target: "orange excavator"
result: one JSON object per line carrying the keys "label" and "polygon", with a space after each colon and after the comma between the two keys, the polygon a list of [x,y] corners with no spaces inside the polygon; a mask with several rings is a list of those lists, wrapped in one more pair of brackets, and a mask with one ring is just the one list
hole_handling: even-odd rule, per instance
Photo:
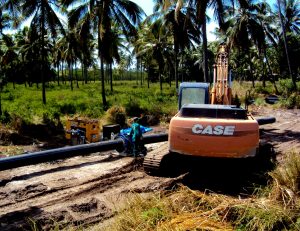
{"label": "orange excavator", "polygon": [[[164,146],[164,150],[160,150],[148,153],[144,160],[144,170],[149,171],[158,170],[161,166],[162,161],[165,156],[175,154],[190,156],[212,157],[223,158],[239,158],[252,157],[257,155],[259,147],[259,122],[245,109],[231,104],[232,97],[231,82],[231,76],[228,66],[228,51],[225,44],[221,44],[219,49],[214,67],[214,76],[213,85],[211,91],[208,83],[200,83],[192,82],[181,83],[179,89],[179,112],[170,120],[168,144]],[[273,118],[266,123],[275,122],[275,118]]]}

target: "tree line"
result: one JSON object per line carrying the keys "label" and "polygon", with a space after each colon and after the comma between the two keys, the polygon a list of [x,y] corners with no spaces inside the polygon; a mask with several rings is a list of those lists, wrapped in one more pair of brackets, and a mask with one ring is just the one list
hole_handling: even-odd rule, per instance
{"label": "tree line", "polygon": [[[142,77],[147,72],[148,87],[150,81],[159,81],[162,91],[162,83],[175,81],[174,87],[178,88],[178,82],[187,80],[211,82],[212,72],[212,67],[216,50],[220,43],[226,43],[231,51],[230,58],[230,65],[236,78],[251,80],[254,88],[255,80],[272,81],[276,89],[275,79],[279,78],[290,78],[295,90],[300,65],[296,58],[300,56],[300,4],[298,0],[279,0],[272,6],[266,1],[238,0],[227,1],[211,0],[155,0],[153,14],[146,16],[140,6],[128,0],[91,0],[87,1],[69,0],[1,0],[0,5],[0,89],[8,82],[42,85],[42,100],[46,105],[46,91],[47,83],[55,80],[58,84],[66,79],[62,78],[66,74],[72,90],[74,79],[78,78],[76,71],[80,68],[81,78],[87,84],[91,68],[98,71],[93,73],[101,82],[101,91],[103,108],[107,106],[105,91],[105,76],[109,76],[110,89],[113,90],[113,72],[123,73],[131,69],[135,66]],[[207,23],[211,20],[216,20],[218,27],[215,31],[216,41],[207,42]],[[29,27],[19,28],[25,20],[31,20]],[[213,13],[212,19],[207,15],[208,9],[212,9]],[[18,30],[13,34],[7,32],[13,29]]]}

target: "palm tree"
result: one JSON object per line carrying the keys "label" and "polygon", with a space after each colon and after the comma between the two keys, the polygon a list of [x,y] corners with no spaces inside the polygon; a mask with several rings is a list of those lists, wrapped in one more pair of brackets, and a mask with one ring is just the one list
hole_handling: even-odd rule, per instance
{"label": "palm tree", "polygon": [[283,17],[284,27],[286,31],[286,33],[290,33],[299,34],[300,32],[300,4],[299,0],[281,0],[278,2],[277,0],[278,12],[279,10],[279,4],[280,6],[280,13],[281,11]]}
{"label": "palm tree", "polygon": [[[0,39],[6,35],[2,33],[4,29],[9,27],[9,22],[10,18],[8,14],[3,14],[3,13],[0,7]],[[4,82],[4,76],[2,72],[2,64],[0,67],[0,115],[2,115],[1,97],[1,94]],[[3,54],[0,48],[0,62],[1,62]],[[1,48],[1,44],[0,42],[0,46]]]}
{"label": "palm tree", "polygon": [[155,10],[153,14],[148,17],[148,21],[157,21],[157,23],[161,23],[167,30],[165,31],[166,35],[165,36],[171,35],[173,37],[174,51],[174,58],[175,62],[174,67],[175,74],[176,90],[178,87],[178,67],[179,63],[178,60],[178,56],[179,52],[183,53],[183,50],[188,47],[189,48],[196,44],[200,43],[199,36],[200,32],[199,27],[197,23],[196,16],[194,9],[181,6],[176,8],[176,1],[156,1]]}
{"label": "palm tree", "polygon": [[46,60],[45,45],[45,35],[47,34],[46,29],[47,28],[50,34],[55,38],[58,34],[57,29],[59,29],[63,35],[65,34],[63,26],[61,22],[56,13],[58,9],[56,6],[57,1],[31,0],[26,0],[22,5],[22,12],[26,20],[33,15],[34,15],[30,26],[38,29],[37,31],[39,32],[41,43],[41,52],[42,62],[41,71],[42,89],[42,93],[43,103],[46,104],[45,81],[45,76],[44,69]]}
{"label": "palm tree", "polygon": [[[284,45],[286,56],[287,63],[289,71],[293,84],[293,88],[297,90],[296,79],[296,75],[294,75],[293,76],[291,67],[289,54],[288,49],[287,37],[286,32],[295,32],[299,35],[300,27],[300,17],[299,19],[300,13],[300,5],[299,1],[291,0],[277,0],[278,12],[279,17],[282,30],[282,34]],[[282,9],[281,4],[285,5]]]}
{"label": "palm tree", "polygon": [[[276,22],[276,17],[274,17],[272,10],[270,6],[267,2],[263,1],[265,2],[255,4],[257,20],[260,24],[260,25],[264,32],[265,36],[265,41],[262,48],[263,54],[263,59],[265,60],[266,68],[271,82],[273,82],[276,93],[278,95],[278,91],[275,80],[272,76],[273,73],[272,66],[270,63],[269,58],[267,54],[268,49],[273,46],[275,48],[279,47],[278,46],[278,39],[279,41],[277,26],[273,23]],[[265,87],[266,86],[265,81],[266,81],[265,76],[267,75],[263,75],[263,87]]]}
{"label": "palm tree", "polygon": [[108,37],[110,41],[106,43],[106,48],[103,52],[104,54],[104,58],[105,62],[108,67],[109,71],[110,83],[110,90],[113,91],[113,85],[112,66],[113,62],[115,61],[119,63],[121,59],[120,55],[120,51],[123,50],[129,51],[126,45],[125,46],[125,41],[122,37],[122,33],[120,29],[117,24],[112,25],[112,26],[110,35]]}
{"label": "palm tree", "polygon": [[102,97],[103,107],[106,108],[107,104],[105,93],[104,70],[104,65],[107,49],[110,43],[110,39],[112,35],[112,27],[113,21],[120,28],[125,37],[129,40],[129,37],[136,35],[136,26],[141,20],[142,15],[143,11],[139,6],[132,2],[128,0],[102,0],[96,1],[92,0],[88,1],[83,1],[79,2],[74,0],[62,0],[62,2],[67,8],[74,3],[78,4],[75,8],[70,11],[69,16],[69,23],[71,26],[76,24],[77,22],[84,21],[94,29],[97,33],[98,55],[100,61],[101,71],[101,79]]}
{"label": "palm tree", "polygon": [[57,81],[58,87],[60,84],[59,78],[60,74],[60,67],[63,60],[63,50],[60,48],[62,48],[59,43],[58,41],[59,41],[58,39],[53,42],[53,45],[54,43],[52,52],[53,56],[53,63],[57,70]]}
{"label": "palm tree", "polygon": [[58,34],[57,31],[58,28],[63,34],[64,32],[63,26],[58,17],[56,13],[59,8],[57,6],[58,1],[32,0],[23,1],[21,0],[9,0],[5,1],[2,1],[2,9],[6,10],[11,13],[14,17],[16,26],[19,22],[16,16],[22,13],[23,17],[18,17],[25,21],[33,16],[30,27],[35,28],[39,35],[41,47],[41,49],[39,52],[42,58],[41,70],[42,88],[42,93],[43,103],[46,104],[45,81],[45,67],[46,59],[45,44],[46,28],[49,33],[54,37]]}
{"label": "palm tree", "polygon": [[158,66],[158,73],[160,85],[160,89],[162,92],[162,73],[163,73],[167,58],[165,57],[170,56],[174,57],[173,53],[171,48],[173,44],[168,41],[168,37],[166,32],[167,28],[162,25],[159,20],[154,23],[150,25],[149,21],[145,23],[140,31],[139,38],[136,42],[135,47],[135,52],[137,55],[137,57],[153,57],[149,61],[155,60]]}
{"label": "palm tree", "polygon": [[[189,8],[194,8],[191,6],[195,6],[197,13],[198,22],[201,24],[202,28],[202,32],[203,54],[203,60],[204,64],[203,66],[204,76],[204,80],[207,81],[209,80],[208,69],[208,61],[207,38],[206,25],[207,21],[206,12],[209,7],[213,8],[214,14],[214,16],[217,20],[222,31],[224,27],[224,2],[226,1],[214,0],[190,0],[189,3]],[[248,0],[237,0],[241,8],[247,8],[249,7]],[[183,4],[183,0],[177,0],[177,7],[176,11],[177,11],[181,8]],[[230,1],[233,6],[236,1],[232,0]]]}
{"label": "palm tree", "polygon": [[3,35],[3,30],[10,27],[10,22],[11,18],[10,17],[7,13],[3,13],[0,7],[0,35],[3,36],[4,34]]}
{"label": "palm tree", "polygon": [[81,61],[82,70],[84,83],[87,84],[88,74],[88,68],[92,65],[93,61],[93,53],[95,46],[93,35],[92,35],[88,24],[87,23],[83,23],[81,24],[77,24],[80,26],[77,28],[77,32],[78,36],[77,37],[80,48],[80,50],[81,56],[79,57]]}
{"label": "palm tree", "polygon": [[262,53],[266,47],[265,43],[266,37],[265,32],[257,16],[257,6],[254,4],[249,4],[247,8],[241,7],[237,9],[232,7],[228,7],[227,10],[230,18],[227,22],[228,29],[226,33],[228,39],[228,43],[230,48],[236,47],[245,54],[248,58],[253,88],[254,84],[253,67],[250,48],[255,45],[259,53]]}

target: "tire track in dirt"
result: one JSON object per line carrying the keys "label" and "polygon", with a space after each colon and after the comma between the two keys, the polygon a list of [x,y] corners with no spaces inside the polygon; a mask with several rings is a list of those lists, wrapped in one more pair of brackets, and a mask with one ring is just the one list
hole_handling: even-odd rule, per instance
{"label": "tire track in dirt", "polygon": [[86,225],[91,223],[100,222],[109,218],[114,215],[115,208],[121,206],[123,200],[132,192],[138,192],[143,193],[162,189],[168,187],[173,184],[176,179],[153,177],[146,174],[141,170],[142,159],[134,159],[130,157],[122,157],[118,156],[113,152],[109,152],[104,154],[93,154],[89,156],[71,158],[66,160],[19,168],[0,172],[1,185],[0,190],[0,230],[22,230],[30,228],[30,224],[34,223],[44,230],[51,229],[58,223],[62,227],[71,223],[77,225]]}
{"label": "tire track in dirt", "polygon": [[261,139],[268,143],[270,143],[273,145],[279,160],[282,154],[286,153],[288,151],[298,151],[299,153],[300,147],[300,110],[298,109],[287,110],[281,109],[276,109],[261,107],[256,107],[252,110],[254,115],[265,116],[273,116],[276,118],[276,122],[272,124],[268,124],[266,125],[260,126],[261,132]]}

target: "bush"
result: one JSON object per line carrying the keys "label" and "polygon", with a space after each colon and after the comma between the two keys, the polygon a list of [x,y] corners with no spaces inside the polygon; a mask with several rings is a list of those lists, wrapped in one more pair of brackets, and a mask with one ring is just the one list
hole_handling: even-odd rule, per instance
{"label": "bush", "polygon": [[280,91],[281,91],[283,96],[285,97],[289,97],[293,92],[294,91],[293,86],[292,80],[288,79],[283,79],[285,80],[281,80],[279,81]]}
{"label": "bush", "polygon": [[274,198],[282,202],[287,206],[292,206],[296,205],[297,201],[297,197],[300,191],[300,158],[299,153],[291,152],[284,157],[283,163],[270,173],[271,177],[274,179],[274,183],[272,192],[273,198]]}
{"label": "bush", "polygon": [[65,114],[75,114],[76,112],[76,106],[74,104],[70,103],[65,103],[61,105],[60,104],[59,109],[60,113]]}
{"label": "bush", "polygon": [[133,100],[132,101],[130,100],[129,102],[125,104],[125,106],[126,112],[128,116],[139,116],[146,111],[144,110],[143,110],[138,102]]}
{"label": "bush", "polygon": [[23,118],[17,115],[13,114],[11,117],[10,125],[12,128],[20,133],[22,133],[23,128],[30,123]]}
{"label": "bush", "polygon": [[113,123],[120,124],[123,128],[126,123],[126,117],[125,108],[120,106],[114,106],[110,108],[109,108],[106,113],[106,118],[109,123]]}
{"label": "bush", "polygon": [[0,117],[0,122],[1,122],[5,124],[6,124],[10,123],[12,118],[11,117],[9,113],[5,110]]}
{"label": "bush", "polygon": [[259,87],[258,85],[255,89],[255,92],[259,94],[270,95],[268,94],[273,94],[273,90],[271,85],[266,86],[265,89],[261,84]]}
{"label": "bush", "polygon": [[300,108],[300,95],[299,95],[295,92],[293,93],[286,98],[281,98],[280,103],[283,107],[290,109],[295,108]]}

